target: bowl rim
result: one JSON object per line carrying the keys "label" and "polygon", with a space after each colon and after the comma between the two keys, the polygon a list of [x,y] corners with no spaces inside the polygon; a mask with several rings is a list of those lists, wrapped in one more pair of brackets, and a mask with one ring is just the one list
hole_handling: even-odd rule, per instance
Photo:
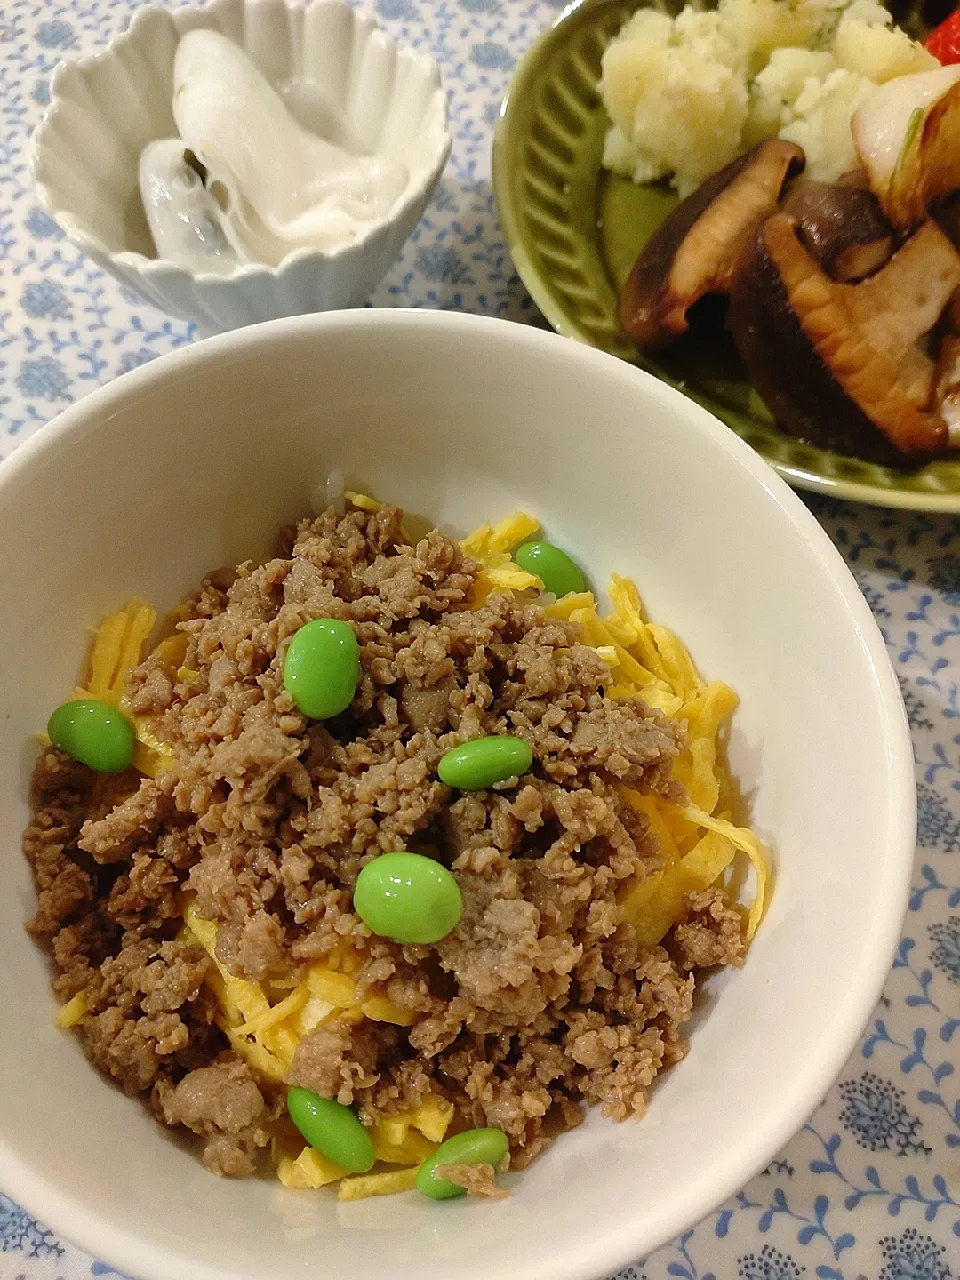
{"label": "bowl rim", "polygon": [[[670,1223],[636,1230],[631,1221],[556,1258],[543,1249],[531,1251],[523,1266],[511,1269],[511,1280],[591,1280],[661,1246],[703,1218],[759,1172],[802,1127],[841,1072],[882,992],[896,949],[907,904],[915,846],[916,796],[913,748],[900,689],[881,632],[848,566],[814,516],[767,462],[710,412],[650,374],[586,344],[576,344],[569,356],[604,377],[635,385],[644,382],[652,401],[671,406],[699,434],[737,462],[752,482],[764,489],[843,601],[877,691],[876,713],[884,734],[886,770],[884,785],[891,815],[870,927],[873,942],[840,994],[820,1049],[784,1091],[779,1110],[754,1122],[750,1137],[703,1178],[691,1180],[678,1195]],[[283,318],[221,334],[167,353],[91,392],[29,438],[0,466],[0,505],[23,471],[41,466],[68,435],[78,438],[97,430],[120,404],[147,398],[151,385],[259,347],[266,348],[298,333],[336,330],[362,333],[366,343],[374,330],[409,330],[429,341],[431,332],[459,330],[463,341],[496,339],[525,344],[535,356],[566,340],[551,332],[491,317],[413,308],[381,309],[364,308]],[[145,1280],[227,1280],[226,1273],[142,1243],[125,1226],[101,1219],[89,1207],[61,1193],[51,1181],[9,1150],[0,1134],[0,1182],[39,1220],[49,1223],[82,1248]]]}
{"label": "bowl rim", "polygon": [[292,250],[275,266],[256,262],[238,264],[229,274],[191,270],[168,258],[152,258],[137,250],[112,251],[80,224],[74,211],[60,206],[42,173],[51,135],[65,104],[60,92],[63,82],[113,58],[117,49],[137,40],[143,27],[160,15],[170,21],[180,35],[203,24],[194,22],[195,15],[208,16],[223,10],[246,7],[249,0],[203,0],[200,5],[170,9],[154,3],[137,9],[127,27],[96,51],[60,60],[51,77],[49,102],[31,138],[27,157],[41,207],[57,222],[70,241],[95,260],[107,260],[137,271],[149,281],[190,280],[214,287],[284,277],[305,262],[334,262],[362,250],[377,234],[407,217],[439,179],[451,154],[453,142],[449,120],[449,100],[438,61],[428,51],[396,40],[373,17],[358,11],[345,0],[257,0],[258,7],[270,6],[286,10],[305,10],[321,6],[346,10],[351,16],[354,28],[379,33],[396,51],[397,57],[422,66],[433,81],[431,103],[439,103],[441,111],[439,147],[433,161],[388,216],[372,221],[356,239],[331,250],[301,246]]}

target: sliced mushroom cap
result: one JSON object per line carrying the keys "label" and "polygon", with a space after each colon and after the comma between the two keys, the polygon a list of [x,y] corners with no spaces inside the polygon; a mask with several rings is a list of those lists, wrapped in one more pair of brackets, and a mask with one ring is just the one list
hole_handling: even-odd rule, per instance
{"label": "sliced mushroom cap", "polygon": [[792,188],[782,208],[796,219],[805,245],[827,274],[836,280],[851,282],[862,279],[879,269],[892,255],[895,245],[895,234],[871,191],[851,182],[829,183],[801,179]]}
{"label": "sliced mushroom cap", "polygon": [[936,371],[935,402],[946,427],[949,447],[960,448],[960,290],[956,290],[943,314],[942,335],[937,356]]}
{"label": "sliced mushroom cap", "polygon": [[644,246],[620,295],[620,322],[623,332],[643,348],[662,346],[687,331],[689,308],[708,293],[729,293],[736,262],[756,225],[776,208],[785,180],[804,165],[803,151],[791,143],[774,138],[757,146],[705,181],[664,220]]}
{"label": "sliced mushroom cap", "polygon": [[955,448],[960,446],[960,336],[954,333],[947,333],[942,341],[937,362],[936,391],[936,400],[939,412],[945,424],[949,445]]}
{"label": "sliced mushroom cap", "polygon": [[763,223],[737,277],[731,299],[730,326],[754,386],[784,428],[815,444],[887,464],[902,465],[934,455],[946,445],[946,429],[934,403],[934,363],[918,348],[918,340],[933,328],[960,281],[960,255],[933,221],[925,223],[875,276],[855,286],[832,281],[802,245],[794,218],[780,212]]}

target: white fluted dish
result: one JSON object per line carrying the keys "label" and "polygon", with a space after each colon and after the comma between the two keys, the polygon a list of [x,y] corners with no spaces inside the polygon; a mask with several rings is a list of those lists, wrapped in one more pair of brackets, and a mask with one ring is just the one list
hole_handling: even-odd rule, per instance
{"label": "white fluted dish", "polygon": [[[442,311],[370,309],[288,319],[223,335],[164,356],[89,394],[19,448],[0,469],[0,648],[7,673],[0,737],[0,1183],[34,1216],[124,1273],[145,1280],[590,1280],[645,1255],[694,1225],[766,1165],[814,1109],[853,1051],[888,974],[907,902],[916,836],[914,755],[896,680],[877,625],[855,580],[809,511],[752,449],[679,391],[611,356],[526,325]],[[416,1193],[341,1203],[332,1188],[297,1192],[267,1178],[220,1179],[85,1060],[78,1038],[57,1031],[47,959],[22,927],[34,911],[34,878],[19,850],[39,729],[76,680],[87,628],[135,592],[166,613],[213,567],[268,557],[276,530],[302,517],[331,471],[458,534],[522,507],[603,583],[613,570],[637,579],[651,615],[684,637],[706,676],[730,681],[741,700],[725,749],[754,827],[775,850],[776,878],[767,914],[744,964],[707,979],[690,1026],[690,1054],[659,1078],[643,1121],[616,1124],[596,1108],[525,1171],[506,1175],[507,1201],[432,1200]]]}
{"label": "white fluted dish", "polygon": [[[356,14],[344,0],[315,0],[305,5],[276,0],[212,0],[203,6],[174,12],[147,7],[100,53],[62,64],[53,77],[50,106],[34,139],[33,164],[39,198],[73,243],[122,283],[173,316],[196,322],[202,333],[219,332],[270,319],[361,305],[383,278],[422,215],[451,151],[446,101],[436,60],[420,50],[399,46],[371,20]],[[367,149],[384,151],[402,161],[411,176],[389,219],[371,224],[355,241],[334,251],[297,249],[276,266],[245,264],[226,276],[195,272],[156,256],[138,190],[138,160],[143,147],[152,140],[177,136],[171,107],[173,61],[180,36],[196,27],[217,30],[242,47],[283,97],[302,124],[322,134],[336,114]]]}

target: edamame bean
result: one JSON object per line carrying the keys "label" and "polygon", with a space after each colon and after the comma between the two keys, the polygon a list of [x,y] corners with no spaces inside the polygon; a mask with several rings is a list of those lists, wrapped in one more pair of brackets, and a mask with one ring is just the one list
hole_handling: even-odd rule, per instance
{"label": "edamame bean", "polygon": [[291,1087],[287,1095],[287,1109],[296,1127],[310,1145],[328,1159],[349,1172],[362,1173],[368,1172],[375,1162],[374,1144],[371,1135],[352,1110],[336,1101],[323,1098],[311,1091],[300,1087]]}
{"label": "edamame bean", "polygon": [[456,926],[462,913],[462,898],[456,879],[444,866],[430,858],[410,852],[392,852],[377,857],[361,870],[354,889],[354,910],[373,933],[402,943],[427,944],[439,941]]}
{"label": "edamame bean", "polygon": [[120,773],[132,763],[135,744],[134,734],[130,724],[120,711],[106,703],[95,699],[82,699],[64,703],[54,711],[49,720],[47,730],[52,743],[63,752],[99,772]]}
{"label": "edamame bean", "polygon": [[510,736],[488,736],[466,742],[446,752],[438,765],[438,774],[444,783],[462,790],[475,790],[488,788],[495,783],[524,773],[531,767],[533,756],[531,747],[521,739]]}
{"label": "edamame bean", "polygon": [[515,562],[524,570],[541,578],[545,590],[561,597],[567,594],[586,590],[586,580],[578,565],[561,549],[545,541],[532,541],[519,546],[514,555]]}
{"label": "edamame bean", "polygon": [[416,1182],[417,1188],[424,1194],[436,1200],[464,1196],[465,1190],[446,1179],[437,1177],[435,1172],[438,1166],[446,1164],[491,1164],[496,1171],[508,1151],[508,1141],[504,1132],[494,1128],[477,1128],[457,1135],[442,1143],[435,1152],[424,1161],[417,1173]]}
{"label": "edamame bean", "polygon": [[334,619],[316,619],[307,623],[294,634],[284,659],[283,682],[299,710],[310,719],[321,720],[338,715],[349,706],[355,695],[360,673],[359,651],[355,634],[347,623]]}

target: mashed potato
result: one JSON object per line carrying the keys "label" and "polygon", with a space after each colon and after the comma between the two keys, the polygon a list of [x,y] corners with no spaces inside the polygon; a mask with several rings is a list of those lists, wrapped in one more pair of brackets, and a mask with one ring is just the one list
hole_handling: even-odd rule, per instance
{"label": "mashed potato", "polygon": [[838,67],[831,70],[823,79],[811,78],[806,80],[788,115],[779,132],[781,137],[801,147],[807,158],[807,171],[812,177],[830,182],[835,181],[856,167],[857,161],[853,145],[850,123],[853,114],[872,84],[867,78]]}
{"label": "mashed potato", "polygon": [[747,114],[748,97],[742,47],[730,27],[718,12],[700,12],[686,7],[674,21],[664,13],[642,9],[628,23],[604,55],[601,91],[613,124],[605,143],[604,164],[641,182],[650,181],[671,174],[681,175],[691,189],[736,155]]}
{"label": "mashed potato", "polygon": [[749,146],[776,135],[799,144],[807,154],[807,172],[814,178],[832,181],[856,165],[849,124],[852,113],[871,85],[938,65],[931,55],[892,24],[891,14],[876,0],[723,0],[708,12],[691,3],[674,19],[661,12],[643,9],[627,22],[604,54],[600,92],[613,124],[605,139],[604,166],[642,182],[667,177],[683,196]]}

